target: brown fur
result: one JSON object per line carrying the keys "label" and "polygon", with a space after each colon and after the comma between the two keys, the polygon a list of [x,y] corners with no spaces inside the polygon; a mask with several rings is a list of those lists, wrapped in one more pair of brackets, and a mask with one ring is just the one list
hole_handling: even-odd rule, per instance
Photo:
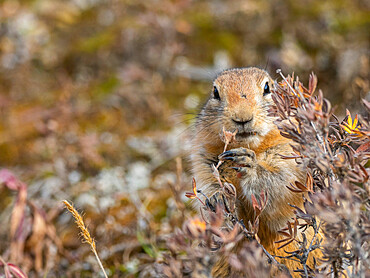
{"label": "brown fur", "polygon": [[[243,147],[254,151],[256,156],[256,162],[246,175],[239,179],[234,170],[229,168],[233,162],[226,161],[220,166],[219,170],[223,180],[230,182],[237,188],[237,201],[236,205],[238,217],[244,220],[244,224],[253,221],[254,213],[251,202],[251,195],[258,196],[262,190],[268,193],[268,203],[261,215],[258,235],[263,245],[271,254],[286,255],[283,250],[278,250],[278,245],[273,243],[281,238],[278,233],[294,215],[291,204],[302,207],[303,203],[302,196],[288,190],[286,186],[297,181],[304,183],[305,177],[305,170],[293,160],[283,160],[280,155],[288,155],[292,153],[291,141],[281,136],[272,118],[268,116],[268,108],[272,103],[271,94],[263,95],[266,81],[272,87],[273,83],[267,72],[257,68],[243,68],[224,71],[214,80],[214,85],[218,90],[221,100],[216,100],[212,94],[198,116],[193,144],[194,148],[192,158],[193,172],[199,188],[210,197],[219,190],[219,186],[212,174],[211,165],[217,164],[218,156],[223,152],[224,144],[221,137],[223,127],[228,131],[249,132],[256,132],[256,135],[244,136],[236,136],[236,140],[229,145],[228,150]],[[226,257],[217,263],[213,271],[214,277],[227,277],[232,276]],[[301,265],[290,260],[285,260],[286,265],[292,270]],[[242,127],[238,126],[232,119],[240,121],[250,121]],[[284,250],[293,250],[298,247],[292,244]],[[308,262],[312,264],[312,258]]]}

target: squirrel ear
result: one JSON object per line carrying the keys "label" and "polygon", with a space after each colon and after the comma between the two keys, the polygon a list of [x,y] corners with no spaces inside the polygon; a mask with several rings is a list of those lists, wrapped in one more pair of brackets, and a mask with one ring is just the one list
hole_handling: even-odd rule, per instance
{"label": "squirrel ear", "polygon": [[264,87],[264,91],[263,96],[265,96],[270,93],[271,93],[268,82],[266,82]]}

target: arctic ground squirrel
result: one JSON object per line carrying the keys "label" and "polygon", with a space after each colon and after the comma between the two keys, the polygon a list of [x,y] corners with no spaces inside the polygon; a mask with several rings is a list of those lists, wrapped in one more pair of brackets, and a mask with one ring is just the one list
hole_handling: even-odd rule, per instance
{"label": "arctic ground squirrel", "polygon": [[[260,217],[258,235],[260,242],[271,255],[287,256],[284,250],[291,251],[299,248],[293,243],[282,249],[277,249],[281,244],[274,243],[282,238],[278,232],[286,226],[288,221],[294,217],[294,210],[291,205],[302,207],[303,203],[302,195],[293,192],[288,189],[289,184],[299,181],[304,184],[306,177],[306,171],[304,165],[298,164],[292,159],[283,159],[282,155],[290,156],[293,152],[292,147],[293,141],[282,136],[274,122],[275,118],[269,116],[269,109],[273,104],[271,88],[275,85],[267,71],[252,67],[225,70],[218,75],[214,81],[212,90],[208,100],[196,118],[191,159],[193,172],[198,188],[209,197],[220,191],[220,186],[213,174],[212,165],[217,165],[220,161],[224,162],[218,167],[222,182],[228,182],[234,185],[237,197],[235,207],[237,217],[246,223],[253,221],[254,213],[251,196],[259,196],[262,191],[266,193],[268,199],[267,204]],[[218,277],[229,277],[233,275],[226,258],[222,258],[213,269],[213,276]],[[225,143],[222,138],[223,130],[236,133],[235,139],[228,145],[228,149],[224,152]],[[294,269],[301,267],[300,263],[290,260],[276,259],[288,267],[292,274]],[[306,235],[310,241],[314,233],[307,230]],[[313,265],[312,255],[306,265]]]}

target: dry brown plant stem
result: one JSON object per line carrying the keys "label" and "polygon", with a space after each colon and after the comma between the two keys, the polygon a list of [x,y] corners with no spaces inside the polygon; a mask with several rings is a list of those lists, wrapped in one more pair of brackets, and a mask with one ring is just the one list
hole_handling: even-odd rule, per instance
{"label": "dry brown plant stem", "polygon": [[63,202],[70,213],[71,213],[75,220],[75,222],[80,230],[81,230],[80,235],[83,237],[82,242],[84,243],[88,243],[91,247],[91,249],[95,256],[97,260],[99,265],[103,272],[106,278],[108,278],[104,268],[100,259],[97,252],[96,247],[95,241],[91,236],[84,222],[82,217],[74,207],[68,201],[64,200]]}

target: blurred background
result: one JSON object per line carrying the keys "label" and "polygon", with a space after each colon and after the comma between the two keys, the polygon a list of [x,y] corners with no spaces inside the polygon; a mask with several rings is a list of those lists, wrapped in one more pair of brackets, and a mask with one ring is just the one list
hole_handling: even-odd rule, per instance
{"label": "blurred background", "polygon": [[318,76],[320,88],[335,107],[336,115],[344,115],[346,107],[355,112],[361,111],[360,98],[369,98],[370,2],[365,0],[244,1],[238,0],[225,1],[155,0],[138,1],[126,0],[39,0],[27,1],[7,0],[0,3],[0,167],[12,171],[27,187],[27,202],[23,205],[22,218],[17,227],[11,217],[20,199],[19,191],[0,184],[0,255],[5,260],[12,260],[32,277],[61,277],[89,277],[99,269],[88,246],[81,245],[72,218],[63,210],[61,199],[72,200],[78,209],[85,212],[85,219],[97,241],[98,250],[109,273],[114,276],[151,276],[154,262],[159,260],[158,239],[180,226],[190,207],[184,207],[184,190],[191,190],[191,176],[186,154],[189,125],[211,89],[211,80],[222,69],[233,67],[257,66],[268,70],[277,79],[276,69],[281,68],[286,75],[293,72],[306,82],[311,71]]}

